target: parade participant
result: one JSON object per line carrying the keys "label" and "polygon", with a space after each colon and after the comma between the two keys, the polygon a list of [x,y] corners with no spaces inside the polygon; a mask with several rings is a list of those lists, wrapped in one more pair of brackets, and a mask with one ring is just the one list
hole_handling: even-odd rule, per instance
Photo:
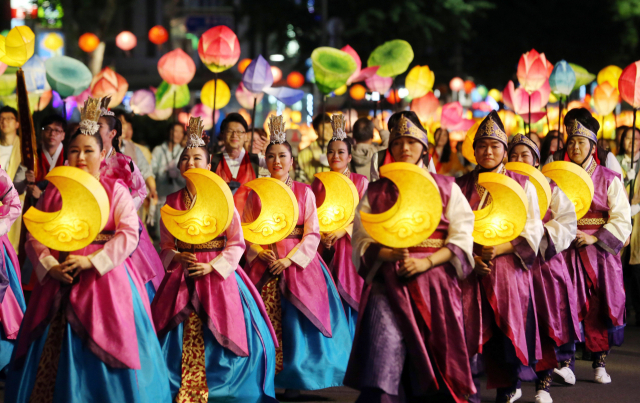
{"label": "parade participant", "polygon": [[250,153],[245,149],[247,137],[251,135],[249,132],[248,125],[244,118],[239,113],[229,113],[221,123],[221,134],[223,135],[224,145],[223,151],[212,155],[211,162],[211,170],[217,174],[228,183],[234,195],[234,205],[241,215],[250,189],[241,186],[250,181],[259,177],[259,167],[266,167],[264,156]]}
{"label": "parade participant", "polygon": [[[246,403],[275,401],[274,377],[275,373],[275,337],[259,293],[238,264],[245,250],[245,246],[239,213],[234,209],[232,222],[225,232],[213,240],[194,246],[175,239],[161,221],[161,257],[167,273],[151,306],[155,324],[169,370],[173,401],[185,401],[188,397],[196,395],[202,398],[197,401]],[[203,124],[199,118],[192,118],[188,129],[189,140],[180,158],[179,167],[182,176],[187,170],[195,168],[210,169],[209,154],[202,138]],[[187,186],[167,197],[167,205],[179,210],[189,210],[198,195],[194,185],[187,181]]]}
{"label": "parade participant", "polygon": [[[296,396],[299,390],[313,390],[342,385],[352,343],[347,320],[338,293],[328,269],[317,252],[320,236],[315,196],[309,186],[292,180],[288,174],[293,161],[290,144],[286,141],[284,123],[281,116],[272,116],[269,123],[271,140],[266,152],[266,161],[271,177],[283,182],[290,187],[296,198],[299,208],[299,217],[294,231],[285,239],[274,244],[272,248],[247,242],[247,272],[261,294],[279,339],[280,347],[276,352],[276,368],[275,387],[288,389],[285,397]],[[252,222],[259,216],[261,205],[258,195],[253,191],[249,194],[243,215],[243,222]]]}
{"label": "parade participant", "polygon": [[[129,189],[133,198],[135,209],[139,210],[147,195],[147,191],[144,179],[136,164],[127,156],[121,153],[119,147],[120,138],[122,134],[122,124],[108,108],[110,97],[103,97],[102,102],[101,115],[99,121],[99,129],[98,133],[103,142],[106,156],[101,165],[101,175],[122,181]],[[156,291],[164,276],[164,269],[147,231],[141,220],[139,218],[139,243],[131,257],[134,269],[138,270],[146,286],[149,299],[153,300]]]}
{"label": "parade participant", "polygon": [[444,175],[457,177],[467,172],[457,155],[457,151],[452,150],[450,143],[449,132],[443,128],[439,128],[435,131],[434,138],[435,146],[430,154],[434,162],[437,173]]}
{"label": "parade participant", "polygon": [[299,152],[297,160],[299,167],[299,181],[304,183],[311,184],[313,180],[315,173],[331,171],[325,154],[328,143],[333,136],[333,131],[331,125],[331,120],[328,114],[324,113],[316,116],[313,120],[312,123],[317,139]]}
{"label": "parade participant", "polygon": [[[353,223],[345,228],[328,233],[321,233],[321,243],[327,250],[334,248],[335,252],[329,267],[343,302],[343,305],[349,321],[349,326],[352,336],[354,335],[363,283],[363,281],[358,275],[352,261],[352,252],[351,239]],[[369,185],[366,176],[353,173],[349,170],[349,164],[352,160],[351,145],[347,140],[344,115],[333,115],[332,120],[333,137],[329,142],[327,149],[327,157],[331,171],[346,175],[354,184],[361,199]],[[316,198],[317,207],[321,206],[325,198],[325,192],[322,182],[316,179],[311,186]]]}
{"label": "parade participant", "polygon": [[[621,261],[619,253],[630,234],[632,229],[628,198],[618,174],[598,163],[596,150],[597,136],[578,120],[574,120],[568,131],[567,145],[564,159],[580,166],[590,175],[593,182],[595,193],[589,209],[585,216],[578,220],[578,228],[575,240],[567,251],[565,256],[578,300],[578,314],[583,326],[587,350],[592,353],[595,383],[610,383],[611,379],[605,369],[606,357],[612,346],[620,346],[623,341],[625,321],[625,294]],[[568,362],[562,365],[569,366]]]}
{"label": "parade participant", "polygon": [[[461,297],[458,280],[467,276],[473,270],[472,239],[474,215],[453,178],[433,174],[443,202],[441,220],[435,232],[421,244],[407,249],[391,249],[376,243],[367,233],[360,220],[361,213],[381,213],[388,210],[396,203],[399,193],[393,182],[384,178],[370,185],[356,212],[353,241],[353,261],[359,273],[366,281],[361,300],[359,322],[344,384],[362,391],[357,402],[396,402],[404,395],[409,402],[420,398],[452,395],[454,402],[465,402],[467,395],[475,393],[465,344]],[[395,161],[411,163],[421,166],[428,149],[427,135],[420,126],[404,116],[400,116],[396,126],[392,127],[390,151]]]}
{"label": "parade participant", "polygon": [[[379,116],[373,119],[366,117],[360,118],[353,123],[353,138],[356,143],[353,147],[353,151],[352,155],[353,159],[352,163],[356,173],[364,175],[369,179],[371,162],[372,159],[379,151],[388,149],[390,131],[384,129],[382,125],[382,117]],[[373,142],[374,136],[374,128],[378,131],[381,141],[380,145]]]}
{"label": "parade participant", "polygon": [[[528,204],[526,223],[523,232],[513,241],[495,246],[474,245],[475,259],[474,272],[465,279],[462,284],[466,337],[474,375],[481,373],[481,360],[475,355],[481,352],[485,362],[489,388],[498,388],[496,402],[513,402],[521,396],[518,379],[529,381],[537,378],[532,371],[523,371],[522,366],[534,365],[541,354],[533,298],[530,269],[533,265],[544,230],[541,220],[535,188],[526,176],[507,171],[503,166],[507,153],[507,136],[497,112],[492,111],[481,123],[475,135],[473,145],[475,157],[478,163],[476,169],[456,180],[473,210],[479,210],[491,203],[491,197],[483,186],[478,184],[478,175],[483,172],[492,172],[506,175],[517,182],[525,191]],[[471,401],[479,401],[479,394],[472,397]]]}
{"label": "parade participant", "polygon": [[[552,375],[559,363],[571,358],[574,350],[574,341],[581,339],[577,309],[577,300],[562,251],[567,249],[575,238],[577,221],[574,205],[552,180],[550,186],[552,191],[549,207],[543,219],[544,227],[544,234],[536,260],[531,271],[543,358],[536,365],[536,372],[538,379],[536,383],[536,403],[553,403],[549,393]],[[517,134],[509,145],[508,152],[510,162],[519,162],[538,167],[540,162],[540,154],[537,145],[525,135]],[[571,369],[567,367],[561,370],[564,379],[576,381]]]}
{"label": "parade participant", "polygon": [[559,132],[556,130],[550,130],[544,138],[540,150],[541,157],[540,159],[541,163],[545,162],[552,155],[558,150],[563,148],[564,146],[563,140],[559,136]]}
{"label": "parade participant", "polygon": [[[73,135],[69,143],[68,166],[77,167],[99,179],[109,199],[110,212],[106,226],[93,243],[68,255],[64,261],[58,262],[59,253],[46,247],[29,234],[26,248],[30,259],[37,264],[35,268],[39,282],[34,289],[21,329],[8,378],[5,398],[7,402],[47,402],[56,401],[73,402],[106,401],[149,402],[170,401],[168,374],[149,314],[149,302],[142,282],[128,257],[138,244],[138,221],[133,201],[128,190],[120,181],[102,176],[100,167],[106,153],[102,146],[101,136],[97,135],[100,110],[96,99],[88,98],[82,113],[81,129]],[[61,193],[50,183],[36,208],[46,212],[56,212],[62,208]]]}

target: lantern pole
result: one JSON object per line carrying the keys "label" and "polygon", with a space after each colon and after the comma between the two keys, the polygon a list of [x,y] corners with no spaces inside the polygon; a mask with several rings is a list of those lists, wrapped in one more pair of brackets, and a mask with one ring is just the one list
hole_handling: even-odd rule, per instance
{"label": "lantern pole", "polygon": [[531,94],[528,94],[528,118],[529,116],[528,123],[528,133],[530,136],[531,130]]}
{"label": "lantern pole", "polygon": [[212,121],[212,125],[213,123],[212,130],[212,139],[215,134],[216,126],[215,116],[216,108],[217,87],[217,78],[218,74],[214,72],[214,93],[213,102]]}
{"label": "lantern pole", "polygon": [[177,117],[175,111],[176,107],[177,89],[174,90],[173,103],[173,118],[174,124],[177,120]]}
{"label": "lantern pole", "polygon": [[[632,130],[631,151],[631,155],[630,170],[633,170],[634,166],[635,149],[634,145],[635,145],[636,120],[637,108],[633,108],[633,119]],[[634,178],[630,183],[629,199],[630,204],[633,197],[636,179]]]}
{"label": "lantern pole", "polygon": [[545,114],[547,122],[548,130],[547,135],[549,131],[551,131],[550,123],[548,115],[548,112],[547,105],[545,105]]}
{"label": "lantern pole", "polygon": [[258,98],[254,97],[252,115],[252,119],[251,124],[252,122],[251,133],[250,142],[249,153],[252,154],[253,152],[253,139],[255,127],[255,118],[257,103],[257,99]]}

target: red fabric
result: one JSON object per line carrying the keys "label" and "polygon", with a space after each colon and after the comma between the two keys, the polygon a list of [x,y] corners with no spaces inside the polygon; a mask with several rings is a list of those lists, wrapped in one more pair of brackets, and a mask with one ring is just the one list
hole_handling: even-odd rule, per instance
{"label": "red fabric", "polygon": [[[36,182],[39,182],[45,180],[45,177],[49,172],[51,168],[49,163],[42,150],[39,151],[38,166],[38,170],[36,178]],[[64,150],[63,148],[56,162],[55,167],[64,165]],[[31,279],[33,281],[33,275]]]}
{"label": "red fabric", "polygon": [[[254,179],[256,179],[255,172],[251,163],[249,153],[246,153],[242,161],[236,178],[233,177],[224,157],[223,156],[215,172],[226,182],[236,181],[243,185]],[[240,215],[242,214],[248,195],[251,189],[241,186],[234,195],[234,204]]]}

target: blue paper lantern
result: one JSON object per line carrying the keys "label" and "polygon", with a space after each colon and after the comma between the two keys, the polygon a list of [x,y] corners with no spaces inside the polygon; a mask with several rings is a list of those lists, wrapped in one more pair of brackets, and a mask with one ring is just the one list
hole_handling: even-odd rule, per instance
{"label": "blue paper lantern", "polygon": [[34,56],[25,63],[22,67],[24,74],[27,91],[35,93],[42,92],[50,89],[46,79],[46,69],[44,61],[38,56]]}
{"label": "blue paper lantern", "polygon": [[290,88],[286,87],[279,87],[275,88],[268,88],[264,90],[265,93],[273,96],[286,105],[290,106],[301,100],[304,96],[304,91]]}
{"label": "blue paper lantern", "polygon": [[274,80],[270,64],[260,55],[250,63],[243,74],[242,81],[245,88],[250,91],[255,93],[259,93],[272,86]]}
{"label": "blue paper lantern", "polygon": [[576,75],[573,69],[564,59],[556,63],[549,78],[549,84],[553,92],[557,94],[568,96],[572,91],[576,82]]}

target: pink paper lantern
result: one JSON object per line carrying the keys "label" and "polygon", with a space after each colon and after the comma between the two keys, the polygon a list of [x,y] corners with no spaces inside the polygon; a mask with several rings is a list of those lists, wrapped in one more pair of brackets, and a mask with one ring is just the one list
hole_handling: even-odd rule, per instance
{"label": "pink paper lantern", "polygon": [[[205,130],[209,130],[213,127],[212,118],[212,109],[203,104],[198,104],[191,108],[190,113],[180,113],[178,118],[181,123],[187,125],[190,117],[198,117],[202,118],[204,125]],[[221,111],[216,110],[215,118],[217,123]]]}
{"label": "pink paper lantern", "polygon": [[459,102],[454,102],[446,104],[442,107],[441,118],[441,126],[446,129],[450,131],[465,131],[472,127],[475,123],[473,120],[464,118],[463,115],[464,110]]}
{"label": "pink paper lantern", "polygon": [[188,84],[193,78],[196,71],[196,67],[194,62],[190,56],[180,48],[178,48],[162,56],[158,63],[158,71],[163,80],[170,84],[177,85],[181,85]]}
{"label": "pink paper lantern", "polygon": [[202,61],[211,71],[216,73],[224,71],[236,64],[240,56],[240,45],[237,37],[233,31],[225,26],[217,26],[208,30],[201,36],[198,46],[198,53]]}
{"label": "pink paper lantern", "polygon": [[[546,116],[545,112],[541,110],[548,103],[551,90],[547,79],[540,88],[529,95],[525,89],[521,87],[516,89],[513,81],[509,81],[503,92],[503,101],[506,106],[522,117],[525,122],[529,124],[529,104],[531,107],[531,122],[534,123]],[[531,98],[531,102],[529,103],[529,98]]]}
{"label": "pink paper lantern", "polygon": [[638,78],[640,70],[640,61],[636,61],[625,68],[621,74],[618,83],[619,92],[623,100],[630,104],[635,109],[640,108],[640,81]]}
{"label": "pink paper lantern", "polygon": [[120,104],[124,98],[128,89],[128,83],[123,77],[112,70],[108,67],[104,67],[93,79],[90,86],[91,92],[94,97],[103,97],[111,94],[111,101],[108,107],[112,108]]}
{"label": "pink paper lantern", "polygon": [[347,45],[341,49],[341,50],[349,54],[353,58],[356,63],[357,68],[355,72],[351,75],[347,81],[346,85],[350,85],[353,83],[364,81],[372,76],[376,73],[380,66],[376,66],[368,67],[362,70],[362,65],[361,60],[359,56],[355,50],[351,46]]}
{"label": "pink paper lantern", "polygon": [[432,91],[422,97],[414,99],[411,102],[410,109],[416,113],[421,121],[426,121],[433,117],[437,110],[440,104],[438,98],[436,98]]}
{"label": "pink paper lantern", "polygon": [[4,63],[0,62],[0,75],[2,75],[4,73],[8,66]]}
{"label": "pink paper lantern", "polygon": [[167,108],[165,109],[157,109],[148,115],[151,119],[158,121],[163,121],[169,119],[173,114],[173,108]]}
{"label": "pink paper lantern", "polygon": [[369,90],[373,92],[377,92],[383,95],[390,89],[393,83],[393,78],[389,77],[382,77],[376,74],[371,77],[365,80],[365,83]]}
{"label": "pink paper lantern", "polygon": [[122,50],[126,52],[132,50],[137,44],[137,40],[136,36],[132,33],[128,31],[123,31],[116,36],[116,46]]}
{"label": "pink paper lantern", "polygon": [[518,80],[521,86],[530,94],[542,87],[547,80],[551,73],[553,68],[552,64],[546,60],[544,53],[538,53],[534,48],[532,50],[523,54],[520,59],[518,64],[517,75]]}
{"label": "pink paper lantern", "polygon": [[244,108],[249,109],[253,109],[254,99],[256,100],[256,103],[260,103],[264,95],[263,91],[259,93],[254,93],[250,91],[245,88],[243,83],[241,81],[235,93],[236,99],[240,105]]}
{"label": "pink paper lantern", "polygon": [[146,115],[155,112],[156,100],[155,94],[151,91],[146,89],[142,89],[134,92],[131,98],[130,102],[130,106],[133,112],[138,115]]}

